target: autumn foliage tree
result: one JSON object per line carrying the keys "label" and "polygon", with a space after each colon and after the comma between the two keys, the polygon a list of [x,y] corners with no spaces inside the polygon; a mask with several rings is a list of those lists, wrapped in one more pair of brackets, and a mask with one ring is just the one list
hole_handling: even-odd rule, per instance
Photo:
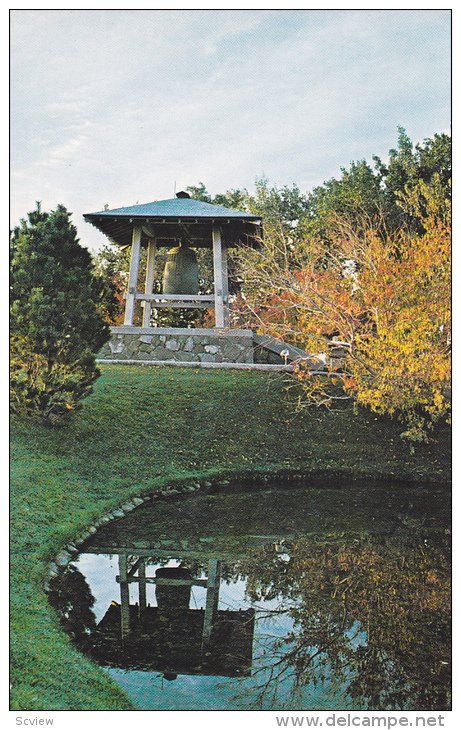
{"label": "autumn foliage tree", "polygon": [[93,260],[95,271],[101,282],[103,295],[102,300],[102,312],[104,319],[109,325],[118,326],[122,325],[124,320],[125,301],[124,296],[128,281],[128,275],[130,260],[129,252],[125,249],[117,248],[113,246],[106,245],[98,253]]}
{"label": "autumn foliage tree", "polygon": [[239,254],[239,262],[244,285],[239,307],[242,320],[261,331],[297,344],[310,353],[325,353],[327,341],[333,337],[345,344],[346,356],[340,371],[331,369],[325,374],[312,374],[312,364],[299,363],[295,373],[303,387],[306,403],[331,405],[335,400],[349,398],[377,413],[399,417],[406,425],[403,435],[415,441],[426,440],[429,432],[438,421],[449,419],[450,408],[450,206],[436,180],[430,185],[420,181],[400,199],[402,208],[419,221],[420,233],[404,227],[388,233],[381,220],[364,215],[359,225],[345,217],[335,219],[335,230],[326,247],[322,238],[310,237],[295,245],[280,227],[267,230],[261,251],[247,250]]}

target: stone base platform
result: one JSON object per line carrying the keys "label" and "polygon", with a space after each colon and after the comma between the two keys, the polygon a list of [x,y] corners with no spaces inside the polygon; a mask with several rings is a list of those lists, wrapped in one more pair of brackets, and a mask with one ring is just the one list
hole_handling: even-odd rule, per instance
{"label": "stone base platform", "polygon": [[237,329],[230,330],[220,329],[158,328],[144,328],[131,326],[111,327],[111,338],[98,353],[97,359],[102,362],[125,361],[173,361],[177,363],[253,363],[253,334],[251,330]]}

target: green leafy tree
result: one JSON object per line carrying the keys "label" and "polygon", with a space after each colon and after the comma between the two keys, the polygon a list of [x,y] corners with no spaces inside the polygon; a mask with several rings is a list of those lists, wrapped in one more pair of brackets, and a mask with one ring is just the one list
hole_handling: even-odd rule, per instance
{"label": "green leafy tree", "polygon": [[340,180],[334,178],[315,188],[308,196],[307,209],[304,231],[328,241],[334,234],[338,217],[346,217],[354,222],[355,227],[364,220],[374,220],[379,216],[384,204],[384,196],[379,177],[365,160],[352,162],[349,169],[342,168]]}
{"label": "green leafy tree", "polygon": [[95,354],[109,338],[109,327],[104,323],[101,309],[102,287],[100,280],[95,276],[89,252],[80,245],[68,212],[62,204],[50,213],[43,212],[38,203],[36,209],[13,231],[11,243],[12,254],[11,269],[11,404],[14,411],[30,414],[40,414],[51,422],[56,423],[79,406],[82,399],[92,391],[92,385],[99,375],[95,362]]}
{"label": "green leafy tree", "polygon": [[218,193],[213,197],[208,191],[204,183],[200,182],[195,186],[190,186],[186,189],[194,199],[248,212],[260,215],[266,220],[286,226],[291,231],[295,230],[299,222],[305,219],[308,212],[308,197],[302,193],[296,184],[279,187],[275,185],[271,186],[266,178],[256,178],[254,195],[249,194],[246,188],[228,190],[224,193]]}
{"label": "green leafy tree", "polygon": [[185,189],[190,195],[192,199],[198,200],[203,202],[212,203],[212,197],[206,188],[205,184],[200,181],[197,185],[193,186],[189,186]]}
{"label": "green leafy tree", "polygon": [[255,179],[255,194],[251,194],[244,188],[231,190],[212,196],[203,182],[186,188],[193,198],[204,201],[259,214],[270,224],[282,225],[295,241],[308,233],[319,236],[328,241],[336,232],[337,218],[353,220],[356,228],[366,220],[375,227],[378,220],[387,231],[397,230],[405,225],[413,231],[422,232],[417,218],[408,214],[401,205],[402,196],[407,196],[421,181],[433,187],[438,184],[441,198],[446,202],[451,196],[451,137],[443,132],[414,145],[403,127],[399,127],[397,146],[389,150],[389,159],[386,164],[376,154],[372,158],[374,165],[364,160],[353,161],[348,168],[342,166],[340,177],[328,180],[308,193],[303,193],[295,183],[281,187],[271,185],[265,177]]}
{"label": "green leafy tree", "polygon": [[382,229],[391,232],[406,227],[409,231],[421,233],[420,221],[401,206],[402,197],[408,196],[421,181],[432,187],[438,184],[441,200],[448,201],[451,196],[451,138],[445,133],[435,134],[433,138],[425,139],[423,143],[414,145],[403,127],[399,127],[397,146],[389,150],[389,161],[385,164],[379,156],[373,155],[374,167],[365,160],[351,162],[349,168],[342,167],[339,179],[333,178],[316,187],[307,197],[307,215],[305,219],[305,232],[320,236],[328,242],[337,232],[336,222],[338,218],[347,218],[352,221],[356,230],[361,223],[367,222],[375,227],[379,223]]}
{"label": "green leafy tree", "polygon": [[219,193],[213,197],[208,191],[204,183],[200,181],[196,186],[189,186],[185,189],[193,199],[226,207],[247,211],[250,198],[247,189],[231,189],[223,193]]}
{"label": "green leafy tree", "polygon": [[390,149],[388,164],[384,164],[378,156],[374,157],[376,175],[382,192],[382,201],[387,225],[389,229],[396,229],[403,226],[421,233],[421,228],[417,217],[411,215],[401,204],[402,197],[410,194],[422,182],[434,188],[438,186],[440,203],[451,200],[451,137],[445,133],[435,134],[433,138],[425,139],[423,143],[414,146],[404,128],[400,127],[397,148]]}

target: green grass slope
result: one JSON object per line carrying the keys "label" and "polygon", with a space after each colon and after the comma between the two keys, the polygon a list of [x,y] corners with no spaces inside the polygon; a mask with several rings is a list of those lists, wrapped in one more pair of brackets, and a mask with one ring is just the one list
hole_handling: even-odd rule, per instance
{"label": "green grass slope", "polygon": [[61,630],[42,588],[46,564],[62,546],[95,519],[132,496],[152,491],[177,479],[222,474],[296,471],[363,476],[385,479],[394,477],[416,482],[441,482],[449,479],[449,434],[441,432],[436,443],[418,448],[413,455],[399,437],[399,425],[367,414],[353,415],[351,408],[335,413],[296,414],[285,393],[282,376],[256,372],[152,368],[106,365],[93,395],[86,401],[84,408],[67,426],[57,429],[15,418],[12,425],[11,534],[11,607],[12,709],[33,710],[131,710],[130,702],[105,673],[78,653]]}

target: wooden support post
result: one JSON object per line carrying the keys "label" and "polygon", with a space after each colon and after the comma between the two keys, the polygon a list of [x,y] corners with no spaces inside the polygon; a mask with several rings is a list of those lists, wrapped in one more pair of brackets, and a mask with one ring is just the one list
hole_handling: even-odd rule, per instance
{"label": "wooden support post", "polygon": [[122,639],[128,635],[130,630],[130,602],[129,587],[127,565],[127,556],[119,553],[119,571],[120,585],[121,607],[121,631]]}
{"label": "wooden support post", "polygon": [[221,569],[221,561],[216,559],[210,559],[208,567],[207,592],[202,635],[202,644],[206,645],[210,640],[213,624],[218,607]]}
{"label": "wooden support post", "polygon": [[141,558],[139,563],[138,570],[138,576],[139,580],[138,584],[139,590],[139,618],[141,619],[144,615],[147,604],[146,595],[146,571],[145,562],[144,558]]}
{"label": "wooden support post", "polygon": [[[149,295],[153,293],[153,289],[155,270],[156,240],[154,239],[148,242],[147,266],[146,269],[145,294]],[[149,327],[151,319],[152,305],[151,301],[144,300],[144,307],[142,325],[144,327]]]}
{"label": "wooden support post", "polygon": [[134,310],[136,298],[137,285],[140,259],[141,239],[141,226],[134,226],[133,230],[131,256],[127,295],[126,298],[125,314],[124,325],[133,325],[134,314]]}
{"label": "wooden support post", "polygon": [[229,323],[227,303],[225,303],[225,297],[227,297],[227,253],[222,245],[221,230],[214,225],[212,230],[213,252],[214,276],[215,312],[215,326],[219,328],[227,327]]}
{"label": "wooden support post", "polygon": [[223,301],[224,323],[224,327],[229,327],[229,307],[228,280],[228,252],[226,246],[222,246],[222,260],[223,282]]}

